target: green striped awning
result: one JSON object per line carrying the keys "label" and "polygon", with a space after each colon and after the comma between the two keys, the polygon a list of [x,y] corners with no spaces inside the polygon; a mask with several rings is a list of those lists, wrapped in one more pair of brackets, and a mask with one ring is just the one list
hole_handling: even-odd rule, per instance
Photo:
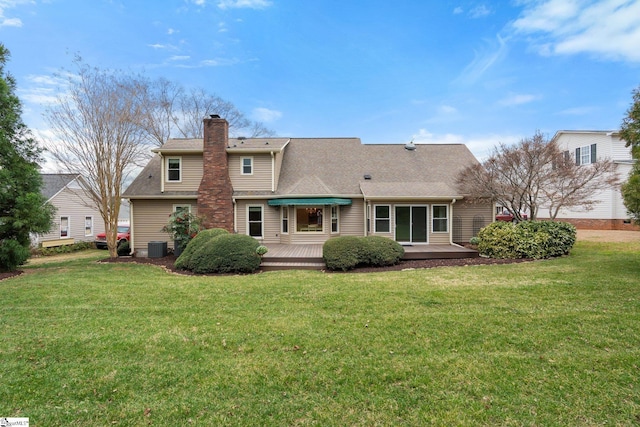
{"label": "green striped awning", "polygon": [[268,201],[268,206],[283,206],[287,205],[302,206],[327,205],[352,205],[352,199],[340,198],[288,198],[286,199],[272,199]]}

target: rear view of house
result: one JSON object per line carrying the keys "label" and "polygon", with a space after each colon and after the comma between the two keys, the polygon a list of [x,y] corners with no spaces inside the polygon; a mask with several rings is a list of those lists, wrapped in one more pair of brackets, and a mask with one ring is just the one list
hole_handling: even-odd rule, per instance
{"label": "rear view of house", "polygon": [[45,246],[55,246],[82,241],[93,241],[96,234],[104,231],[104,222],[88,193],[88,187],[80,174],[41,174],[43,181],[42,192],[48,202],[56,208],[52,230],[46,234],[34,236],[33,243]]}
{"label": "rear view of house", "polygon": [[168,240],[161,230],[171,213],[183,209],[203,217],[208,228],[217,227],[252,236],[266,244],[319,244],[335,236],[354,235],[358,236],[373,235],[385,236],[406,245],[448,244],[467,241],[494,218],[492,204],[469,204],[455,186],[456,175],[465,167],[478,162],[464,144],[423,145],[403,144],[372,145],[363,143],[357,138],[229,138],[227,120],[214,116],[204,120],[204,139],[171,139],[155,151],[154,157],[123,194],[130,201],[131,245],[136,254],[145,257],[149,241]]}

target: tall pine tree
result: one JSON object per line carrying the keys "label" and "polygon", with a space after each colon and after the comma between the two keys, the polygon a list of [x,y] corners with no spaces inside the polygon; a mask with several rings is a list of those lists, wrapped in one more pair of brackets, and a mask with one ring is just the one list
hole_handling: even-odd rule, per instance
{"label": "tall pine tree", "polygon": [[16,85],[13,77],[5,71],[5,65],[10,53],[0,42],[0,271],[9,271],[14,270],[29,258],[30,233],[44,233],[50,230],[54,211],[53,207],[47,204],[41,193],[42,180],[39,171],[38,161],[41,160],[41,149],[33,138],[29,130],[22,121],[21,116],[22,110],[20,101],[15,94]]}

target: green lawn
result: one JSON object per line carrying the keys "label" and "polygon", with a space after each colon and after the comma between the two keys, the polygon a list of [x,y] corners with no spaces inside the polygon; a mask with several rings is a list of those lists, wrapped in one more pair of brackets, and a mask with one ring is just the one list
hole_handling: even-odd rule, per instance
{"label": "green lawn", "polygon": [[273,272],[247,276],[191,277],[168,274],[158,267],[128,264],[98,264],[92,261],[106,254],[100,251],[92,258],[32,265],[24,275],[0,282],[0,417],[30,417],[31,426],[242,425],[424,425],[631,426],[640,424],[640,243],[606,244],[579,242],[569,258],[499,266],[464,267],[369,274],[330,274],[318,272]]}

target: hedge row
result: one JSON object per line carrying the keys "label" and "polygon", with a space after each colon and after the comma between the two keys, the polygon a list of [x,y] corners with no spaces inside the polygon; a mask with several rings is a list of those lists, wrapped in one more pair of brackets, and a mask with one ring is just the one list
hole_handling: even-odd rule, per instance
{"label": "hedge row", "polygon": [[397,264],[401,259],[404,254],[404,250],[400,244],[390,239],[384,237],[376,236],[359,237],[355,236],[343,236],[330,239],[325,242],[323,246],[323,259],[328,269],[346,271],[354,268],[358,266],[385,266]]}
{"label": "hedge row", "polygon": [[524,221],[517,224],[499,221],[482,228],[478,234],[478,250],[481,255],[493,258],[529,258],[538,259],[554,257],[568,254],[576,240],[576,230],[574,226],[565,222],[541,221]]}

